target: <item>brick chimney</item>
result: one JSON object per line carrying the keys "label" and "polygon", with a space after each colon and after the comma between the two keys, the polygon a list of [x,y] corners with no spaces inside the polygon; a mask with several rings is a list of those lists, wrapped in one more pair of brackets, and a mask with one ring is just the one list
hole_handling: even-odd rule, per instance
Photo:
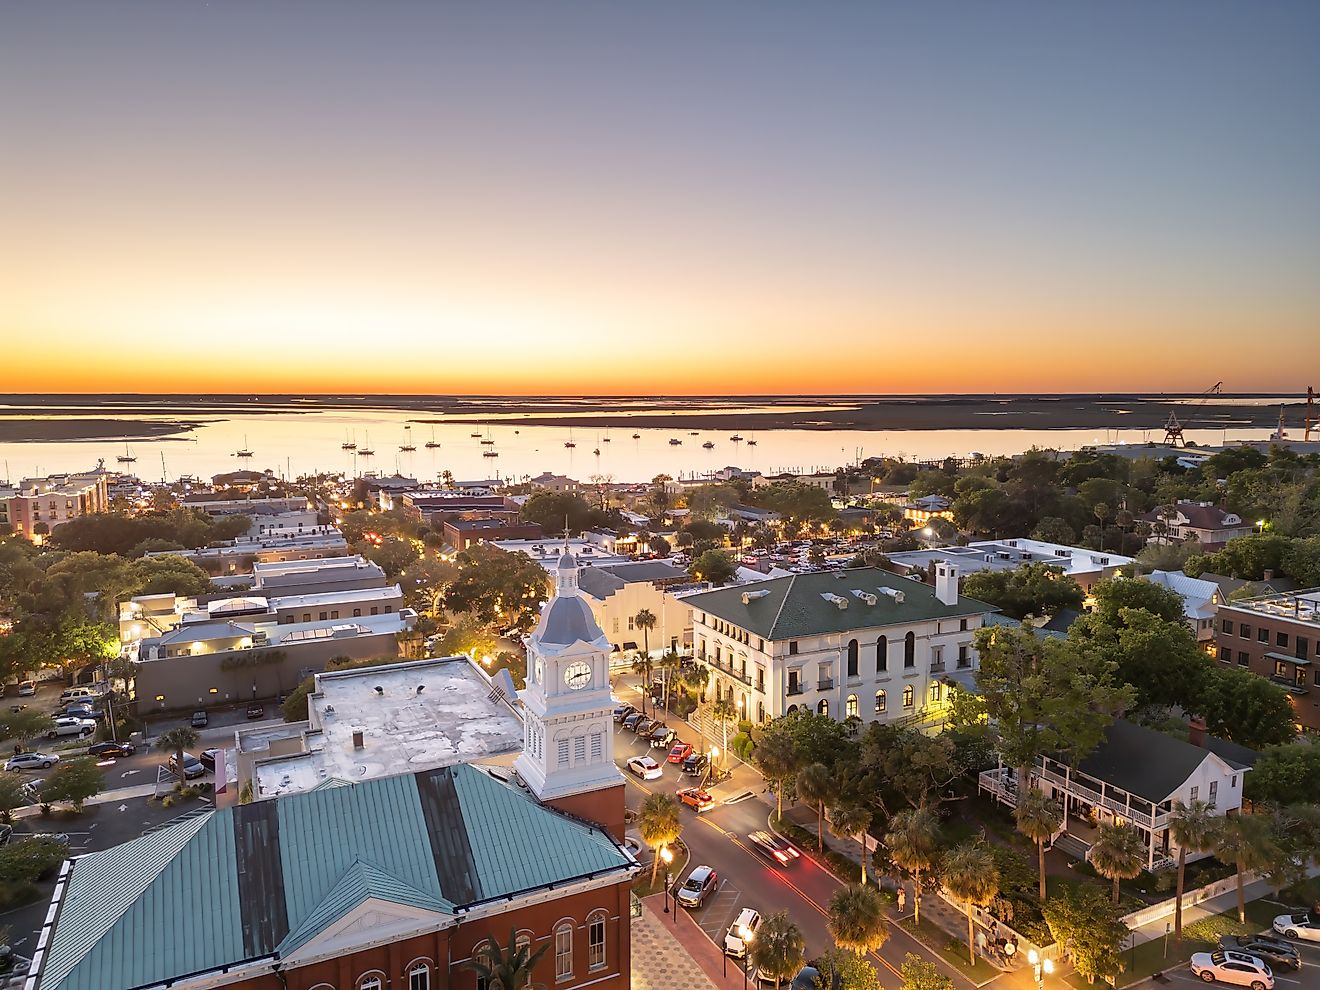
{"label": "brick chimney", "polygon": [[1207,726],[1203,716],[1196,715],[1191,717],[1189,724],[1189,742],[1193,745],[1197,746],[1201,748],[1205,748]]}
{"label": "brick chimney", "polygon": [[1273,569],[1267,569],[1269,568],[1263,570],[1263,574],[1262,581],[1268,582],[1272,580],[1274,576],[1274,572]]}

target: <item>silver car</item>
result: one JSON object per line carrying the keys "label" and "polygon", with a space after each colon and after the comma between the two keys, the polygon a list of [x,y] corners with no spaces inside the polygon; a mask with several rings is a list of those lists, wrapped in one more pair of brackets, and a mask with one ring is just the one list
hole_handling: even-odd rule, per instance
{"label": "silver car", "polygon": [[60,758],[57,754],[49,754],[34,752],[19,753],[8,759],[5,766],[6,770],[11,771],[38,769],[47,769],[59,762]]}

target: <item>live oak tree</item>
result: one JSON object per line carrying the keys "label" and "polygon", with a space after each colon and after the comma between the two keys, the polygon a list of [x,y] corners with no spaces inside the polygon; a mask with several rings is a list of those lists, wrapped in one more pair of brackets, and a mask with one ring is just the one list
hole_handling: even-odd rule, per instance
{"label": "live oak tree", "polygon": [[522,632],[530,631],[538,620],[541,606],[548,598],[549,582],[545,571],[527,555],[520,553],[509,553],[487,544],[476,544],[457,554],[458,574],[446,591],[445,603],[448,610],[471,612],[482,622],[498,629],[515,628]]}
{"label": "live oak tree", "polygon": [[951,978],[941,973],[935,964],[913,953],[907,953],[900,968],[900,975],[903,981],[901,990],[954,990],[954,984]]}
{"label": "live oak tree", "polygon": [[41,802],[44,807],[59,802],[68,802],[75,812],[81,812],[86,800],[100,793],[104,785],[104,778],[94,759],[89,758],[62,761],[52,769],[41,788]]}
{"label": "live oak tree", "polygon": [[1245,796],[1254,802],[1282,805],[1292,802],[1320,803],[1320,746],[1305,742],[1271,746],[1265,750],[1245,779]]}
{"label": "live oak tree", "polygon": [[1051,933],[1067,954],[1078,972],[1091,983],[1117,973],[1119,966],[1119,951],[1129,931],[1121,920],[1122,912],[1097,886],[1086,884],[1065,887],[1042,906],[1042,912]]}
{"label": "live oak tree", "polygon": [[1294,711],[1284,690],[1263,677],[1241,668],[1217,665],[1207,671],[1200,707],[1210,733],[1254,749],[1291,742],[1296,736]]}
{"label": "live oak tree", "polygon": [[1009,571],[982,571],[970,574],[963,581],[963,591],[967,596],[995,605],[1013,618],[1022,619],[1028,614],[1038,616],[1053,615],[1064,608],[1080,609],[1085,597],[1080,586],[1060,568],[1041,562],[1026,563]]}
{"label": "live oak tree", "polygon": [[855,952],[840,948],[830,948],[813,960],[813,966],[819,973],[811,990],[881,990],[878,973],[871,963]]}

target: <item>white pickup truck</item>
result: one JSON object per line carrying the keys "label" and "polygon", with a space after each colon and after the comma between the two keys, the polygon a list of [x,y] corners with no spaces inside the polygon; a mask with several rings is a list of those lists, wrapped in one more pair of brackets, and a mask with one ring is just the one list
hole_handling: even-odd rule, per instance
{"label": "white pickup truck", "polygon": [[97,727],[96,721],[91,719],[84,719],[68,716],[54,718],[53,727],[47,731],[47,738],[52,739],[64,736],[80,736],[94,732]]}

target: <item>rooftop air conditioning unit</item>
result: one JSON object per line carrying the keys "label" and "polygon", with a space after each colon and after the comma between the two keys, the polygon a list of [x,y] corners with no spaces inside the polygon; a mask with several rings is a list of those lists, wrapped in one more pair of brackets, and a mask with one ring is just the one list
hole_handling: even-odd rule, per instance
{"label": "rooftop air conditioning unit", "polygon": [[859,591],[855,593],[868,605],[872,606],[876,605],[878,601],[878,597],[874,594]]}
{"label": "rooftop air conditioning unit", "polygon": [[838,609],[843,610],[848,607],[848,602],[845,597],[831,593],[824,593],[821,597],[835,605]]}
{"label": "rooftop air conditioning unit", "polygon": [[751,601],[760,599],[768,596],[769,591],[765,589],[759,589],[754,591],[744,592],[741,596],[742,604],[749,605]]}
{"label": "rooftop air conditioning unit", "polygon": [[879,592],[891,598],[897,604],[903,604],[905,600],[905,593],[899,590],[887,587],[879,587]]}

